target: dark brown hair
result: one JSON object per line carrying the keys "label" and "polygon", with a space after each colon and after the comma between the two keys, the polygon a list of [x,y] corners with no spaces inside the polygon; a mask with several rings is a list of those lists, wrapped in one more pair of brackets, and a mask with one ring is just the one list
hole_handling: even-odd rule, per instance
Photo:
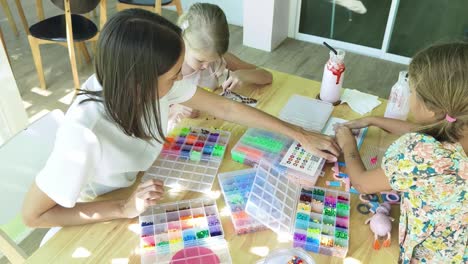
{"label": "dark brown hair", "polygon": [[88,101],[98,101],[102,102],[109,117],[128,135],[143,139],[154,139],[160,142],[164,142],[164,132],[161,125],[158,84],[158,77],[167,72],[174,66],[181,55],[183,50],[183,42],[180,28],[164,18],[154,13],[139,9],[129,9],[118,13],[107,22],[101,32],[98,41],[95,62],[95,68],[97,79],[102,86],[102,92],[82,91],[78,94],[86,94],[90,97],[80,103]]}
{"label": "dark brown hair", "polygon": [[[422,127],[417,131],[433,136],[439,141],[458,142],[463,136],[464,130],[468,125],[468,43],[461,43],[454,43],[435,45],[425,49],[416,54],[409,65],[409,80],[417,95],[424,103],[427,108],[435,113],[439,121]],[[456,122],[449,122],[444,118],[447,114],[451,117],[456,118]]]}

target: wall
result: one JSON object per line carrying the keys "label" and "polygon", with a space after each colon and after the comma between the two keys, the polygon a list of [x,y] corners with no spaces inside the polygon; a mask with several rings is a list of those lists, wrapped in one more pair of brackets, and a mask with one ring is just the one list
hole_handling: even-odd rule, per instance
{"label": "wall", "polygon": [[[27,115],[14,78],[2,41],[0,41],[0,121],[0,146],[7,140],[14,135],[27,126],[28,122]],[[3,222],[0,227],[7,235],[18,243],[30,233],[31,229],[27,229],[22,222],[19,214],[15,218],[5,223]],[[0,200],[5,201],[12,197],[1,197],[5,193],[0,193]],[[0,175],[0,177],[7,177],[12,175]],[[0,251],[0,259],[2,255]]]}
{"label": "wall", "polygon": [[[188,10],[191,5],[198,2],[209,3],[218,5],[222,9],[226,15],[229,24],[237,25],[238,26],[242,26],[243,22],[243,0],[201,0],[203,1],[197,0],[181,0],[183,9],[184,11]],[[173,7],[168,7],[168,9],[176,9]]]}

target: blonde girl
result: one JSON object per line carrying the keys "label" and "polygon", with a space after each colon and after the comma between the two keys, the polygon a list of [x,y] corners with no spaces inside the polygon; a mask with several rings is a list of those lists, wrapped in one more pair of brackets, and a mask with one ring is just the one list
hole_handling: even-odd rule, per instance
{"label": "blonde girl", "polygon": [[[199,87],[212,91],[221,86],[224,91],[231,91],[240,87],[245,84],[255,84],[259,87],[272,83],[272,74],[265,70],[257,67],[240,59],[228,51],[230,34],[228,24],[224,12],[216,5],[205,3],[196,3],[190,7],[188,11],[179,18],[178,24],[181,28],[186,50],[182,73],[183,77]],[[183,116],[197,117],[198,112],[186,107],[174,106],[172,111],[183,114]]]}

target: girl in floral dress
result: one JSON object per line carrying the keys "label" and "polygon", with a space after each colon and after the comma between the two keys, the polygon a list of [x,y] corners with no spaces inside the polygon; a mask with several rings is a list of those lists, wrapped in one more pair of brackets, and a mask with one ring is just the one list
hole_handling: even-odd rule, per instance
{"label": "girl in floral dress", "polygon": [[[410,108],[415,123],[376,117],[367,117],[349,122],[337,129],[337,140],[344,154],[351,183],[360,193],[374,193],[393,189],[402,193],[399,235],[400,251],[400,263],[468,263],[467,241],[468,237],[468,111],[468,43],[454,43],[429,47],[415,55],[409,66]],[[364,127],[372,125],[402,136],[387,149],[383,159],[381,168],[366,171],[358,152],[351,129]]]}

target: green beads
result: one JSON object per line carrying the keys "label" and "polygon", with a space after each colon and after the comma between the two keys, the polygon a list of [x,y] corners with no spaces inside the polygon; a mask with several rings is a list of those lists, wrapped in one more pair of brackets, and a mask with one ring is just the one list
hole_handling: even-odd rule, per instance
{"label": "green beads", "polygon": [[348,234],[345,232],[336,230],[335,233],[335,237],[337,238],[346,239],[348,238]]}
{"label": "green beads", "polygon": [[209,231],[207,230],[200,230],[202,231],[198,231],[196,234],[196,236],[199,240],[200,239],[204,238],[209,237]]}
{"label": "green beads", "polygon": [[332,216],[336,216],[336,209],[334,208],[325,207],[323,213],[325,214],[323,215]]}
{"label": "green beads", "polygon": [[201,152],[197,151],[195,151],[193,150],[190,155],[190,160],[195,161],[199,161],[201,160],[201,156],[202,156]]}
{"label": "green beads", "polygon": [[168,246],[169,244],[169,242],[167,241],[162,241],[158,243],[157,246],[160,247]]}
{"label": "green beads", "polygon": [[320,235],[320,229],[316,228],[308,228],[307,231],[307,235],[312,237],[316,237],[316,236]]}
{"label": "green beads", "polygon": [[186,136],[190,133],[190,129],[188,128],[182,128],[180,132],[180,136]]}
{"label": "green beads", "polygon": [[243,143],[252,146],[260,148],[263,150],[266,150],[273,153],[279,153],[283,148],[283,143],[279,141],[270,138],[262,137],[248,136],[244,136],[243,141]]}
{"label": "green beads", "polygon": [[246,155],[244,153],[235,151],[234,150],[231,152],[231,156],[233,160],[242,164],[244,163]]}
{"label": "green beads", "polygon": [[317,195],[324,196],[325,192],[325,191],[318,189],[314,189],[313,194]]}
{"label": "green beads", "polygon": [[217,145],[217,143],[214,147],[212,155],[214,156],[218,156],[219,157],[223,156],[223,155],[225,151],[225,147],[223,146]]}

